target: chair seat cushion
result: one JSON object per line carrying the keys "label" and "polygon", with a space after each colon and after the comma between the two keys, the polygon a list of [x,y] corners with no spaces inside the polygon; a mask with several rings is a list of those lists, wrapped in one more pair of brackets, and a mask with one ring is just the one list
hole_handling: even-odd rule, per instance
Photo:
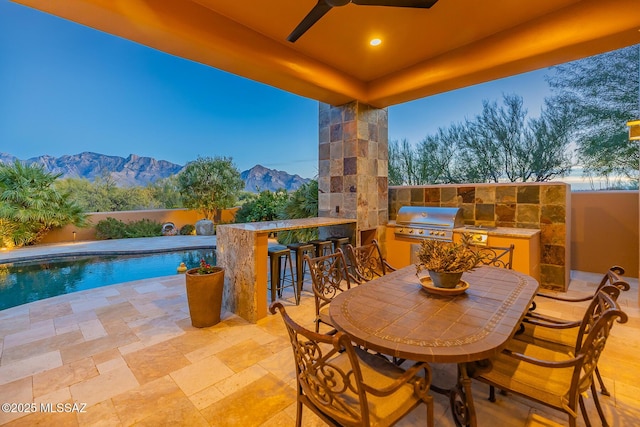
{"label": "chair seat cushion", "polygon": [[[367,393],[367,399],[369,410],[371,426],[387,426],[392,425],[421,402],[414,392],[414,388],[411,382],[403,385],[394,393],[387,396],[377,396]],[[364,383],[374,388],[383,388],[391,384],[404,373],[403,369],[398,367],[380,355],[375,355],[356,347],[355,351],[358,358]],[[331,362],[346,370],[350,369],[347,353],[343,353]],[[351,396],[345,397],[345,401],[352,402],[357,411],[357,396],[351,391],[346,392]]]}
{"label": "chair seat cushion", "polygon": [[523,333],[516,335],[514,339],[521,341],[543,347],[549,348],[556,351],[569,352],[574,352],[578,333],[579,327],[562,329],[556,329],[524,323],[525,327]]}
{"label": "chair seat cushion", "polygon": [[330,304],[328,304],[320,308],[318,317],[321,322],[326,324],[329,325],[333,325],[331,321],[331,318],[329,314],[329,310]]}
{"label": "chair seat cushion", "polygon": [[[573,372],[573,368],[551,368],[543,367],[519,360],[502,353],[492,359],[492,369],[488,372],[477,374],[475,378],[482,378],[499,387],[534,398],[548,405],[562,410],[567,407],[569,387]],[[509,350],[535,358],[548,361],[558,361],[567,360],[573,356],[563,352],[558,352],[542,347],[515,340],[511,340],[508,345]]]}

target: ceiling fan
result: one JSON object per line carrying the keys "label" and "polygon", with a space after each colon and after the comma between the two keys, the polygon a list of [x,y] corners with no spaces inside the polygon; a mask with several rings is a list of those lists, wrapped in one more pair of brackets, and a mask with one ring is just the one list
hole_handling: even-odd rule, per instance
{"label": "ceiling fan", "polygon": [[319,0],[313,8],[298,25],[287,38],[288,41],[293,43],[300,37],[332,8],[346,5],[352,3],[357,5],[376,6],[404,7],[409,8],[430,8],[439,0]]}

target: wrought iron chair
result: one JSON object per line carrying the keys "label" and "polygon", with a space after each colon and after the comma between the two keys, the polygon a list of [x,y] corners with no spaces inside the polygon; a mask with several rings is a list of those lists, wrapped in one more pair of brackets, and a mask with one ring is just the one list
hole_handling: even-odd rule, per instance
{"label": "wrought iron chair", "polygon": [[396,270],[383,258],[378,242],[374,239],[371,243],[355,247],[350,244],[346,245],[346,253],[349,263],[351,271],[350,279],[359,284],[369,281],[377,277],[381,277],[389,272]]}
{"label": "wrought iron chair", "polygon": [[627,316],[620,308],[613,296],[617,297],[619,290],[612,286],[607,286],[594,297],[581,323],[571,352],[533,344],[515,338],[509,341],[506,349],[500,354],[482,365],[478,365],[472,375],[476,379],[490,385],[490,400],[495,402],[495,387],[523,396],[568,414],[570,426],[575,426],[578,415],[578,404],[587,425],[590,424],[584,405],[582,394],[591,389],[597,409],[603,425],[607,424],[598,399],[593,379],[599,357],[602,352],[614,321],[625,324]]}
{"label": "wrought iron chair", "polygon": [[480,263],[484,265],[492,266],[509,269],[512,269],[514,245],[512,244],[507,247],[485,246],[473,246],[471,249],[480,254]]}
{"label": "wrought iron chair", "polygon": [[312,258],[305,254],[304,258],[310,270],[315,303],[315,331],[319,333],[320,322],[333,328],[329,315],[329,305],[334,297],[341,292],[350,289],[351,283],[344,254],[340,248],[334,253],[323,256]]}
{"label": "wrought iron chair", "polygon": [[303,404],[309,408],[328,424],[334,426],[389,426],[393,425],[420,404],[425,402],[427,409],[427,426],[433,426],[433,398],[428,394],[432,377],[430,366],[426,363],[416,363],[406,371],[392,364],[384,358],[353,346],[348,336],[340,331],[333,335],[315,333],[302,327],[290,318],[282,304],[277,302],[270,306],[271,313],[280,312],[286,326],[293,349],[296,370],[297,388],[297,403],[296,426],[301,426]]}
{"label": "wrought iron chair", "polygon": [[[583,340],[585,332],[583,324],[587,322],[592,323],[597,319],[598,312],[593,312],[593,304],[600,292],[606,293],[616,301],[621,291],[630,289],[630,285],[626,281],[619,280],[611,283],[604,282],[604,286],[599,286],[599,291],[591,298],[592,302],[586,310],[582,321],[565,320],[532,312],[527,313],[523,321],[524,328],[514,337],[518,340],[569,354],[574,352],[575,342]],[[597,366],[594,373],[598,381],[601,394],[610,396]],[[596,394],[594,400],[598,406],[598,398]]]}

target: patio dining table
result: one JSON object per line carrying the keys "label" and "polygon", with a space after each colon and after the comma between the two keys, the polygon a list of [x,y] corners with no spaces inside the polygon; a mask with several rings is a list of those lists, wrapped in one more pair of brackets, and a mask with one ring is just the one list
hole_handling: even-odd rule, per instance
{"label": "patio dining table", "polygon": [[349,335],[355,343],[374,351],[398,358],[435,363],[456,363],[458,367],[458,382],[445,389],[432,384],[433,391],[449,394],[455,425],[476,426],[477,422],[471,391],[471,380],[467,372],[474,362],[486,359],[500,352],[517,330],[538,289],[539,283],[530,276],[512,270],[484,266],[463,274],[462,280],[468,284],[467,290],[458,295],[440,295],[432,293],[421,285],[414,266],[408,266],[337,295],[329,306],[333,326]]}

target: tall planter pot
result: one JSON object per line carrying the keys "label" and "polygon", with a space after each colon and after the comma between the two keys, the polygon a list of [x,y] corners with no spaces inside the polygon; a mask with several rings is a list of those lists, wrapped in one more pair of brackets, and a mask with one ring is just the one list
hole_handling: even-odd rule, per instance
{"label": "tall planter pot", "polygon": [[188,303],[192,326],[199,328],[212,326],[220,322],[221,309],[224,284],[224,269],[220,267],[214,267],[215,271],[209,274],[197,274],[197,268],[190,269],[185,273],[186,277],[186,288]]}

